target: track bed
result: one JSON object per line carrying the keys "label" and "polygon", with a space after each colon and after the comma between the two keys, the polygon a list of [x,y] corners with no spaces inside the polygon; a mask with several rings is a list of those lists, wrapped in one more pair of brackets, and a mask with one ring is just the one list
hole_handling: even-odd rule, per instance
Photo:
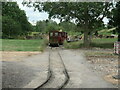
{"label": "track bed", "polygon": [[67,83],[69,80],[69,76],[66,68],[63,61],[58,49],[59,48],[53,48],[55,49],[50,48],[52,49],[49,49],[49,64],[48,73],[48,77],[46,81],[44,82],[46,83],[44,83],[34,90],[39,90],[41,88],[56,88],[60,89],[64,87]]}

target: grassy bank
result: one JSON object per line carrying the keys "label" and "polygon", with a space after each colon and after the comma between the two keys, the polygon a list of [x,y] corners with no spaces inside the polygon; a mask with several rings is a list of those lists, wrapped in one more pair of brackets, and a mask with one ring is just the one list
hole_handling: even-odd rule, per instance
{"label": "grassy bank", "polygon": [[18,40],[6,39],[2,39],[2,48],[0,48],[1,51],[44,51],[42,50],[46,47],[45,46],[44,40]]}
{"label": "grassy bank", "polygon": [[[93,48],[91,47],[104,48],[110,48],[110,49],[114,48],[114,42],[117,41],[117,38],[103,38],[101,39],[93,39],[91,44],[90,47]],[[75,49],[84,47],[83,42],[82,40],[80,41],[67,43],[67,42],[64,43],[64,47],[70,49]]]}

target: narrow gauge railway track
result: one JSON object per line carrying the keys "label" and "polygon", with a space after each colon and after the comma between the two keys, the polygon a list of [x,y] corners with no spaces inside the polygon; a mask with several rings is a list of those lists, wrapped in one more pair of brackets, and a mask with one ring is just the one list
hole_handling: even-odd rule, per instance
{"label": "narrow gauge railway track", "polygon": [[[60,54],[59,49],[61,48],[56,48],[56,49],[55,48],[51,48],[50,50],[49,48],[49,62],[48,73],[48,77],[46,81],[38,87],[33,90],[40,90],[42,88],[55,88],[59,90],[60,90],[66,86],[69,81],[69,77],[70,78],[66,68],[63,60],[61,55]],[[55,49],[54,51],[53,49],[54,49]]]}
{"label": "narrow gauge railway track", "polygon": [[66,77],[66,79],[62,86],[59,88],[59,90],[65,87],[69,81],[70,78],[67,70],[64,63],[62,58],[58,50],[58,53],[60,57],[64,67],[64,73]]}

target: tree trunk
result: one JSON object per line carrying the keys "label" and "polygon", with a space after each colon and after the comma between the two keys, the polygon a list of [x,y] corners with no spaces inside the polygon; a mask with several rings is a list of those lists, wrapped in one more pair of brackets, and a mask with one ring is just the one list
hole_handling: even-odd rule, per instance
{"label": "tree trunk", "polygon": [[120,34],[118,34],[118,41],[120,41]]}
{"label": "tree trunk", "polygon": [[84,46],[85,48],[89,48],[90,46],[90,33],[88,25],[89,27],[89,22],[88,15],[89,17],[87,5],[84,12],[85,14],[85,18],[84,31],[85,29],[84,34]]}
{"label": "tree trunk", "polygon": [[91,45],[92,37],[93,39],[92,31],[89,36],[89,41]]}
{"label": "tree trunk", "polygon": [[89,48],[90,46],[90,38],[88,34],[90,33],[87,31],[85,31],[84,34],[84,44],[85,48]]}

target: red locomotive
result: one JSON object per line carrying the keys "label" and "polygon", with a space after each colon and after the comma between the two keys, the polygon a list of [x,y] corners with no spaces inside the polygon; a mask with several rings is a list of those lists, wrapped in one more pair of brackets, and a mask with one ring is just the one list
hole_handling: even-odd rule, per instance
{"label": "red locomotive", "polygon": [[49,34],[49,45],[52,46],[58,46],[63,44],[64,40],[68,39],[67,38],[67,33],[66,32],[58,31],[50,31]]}

